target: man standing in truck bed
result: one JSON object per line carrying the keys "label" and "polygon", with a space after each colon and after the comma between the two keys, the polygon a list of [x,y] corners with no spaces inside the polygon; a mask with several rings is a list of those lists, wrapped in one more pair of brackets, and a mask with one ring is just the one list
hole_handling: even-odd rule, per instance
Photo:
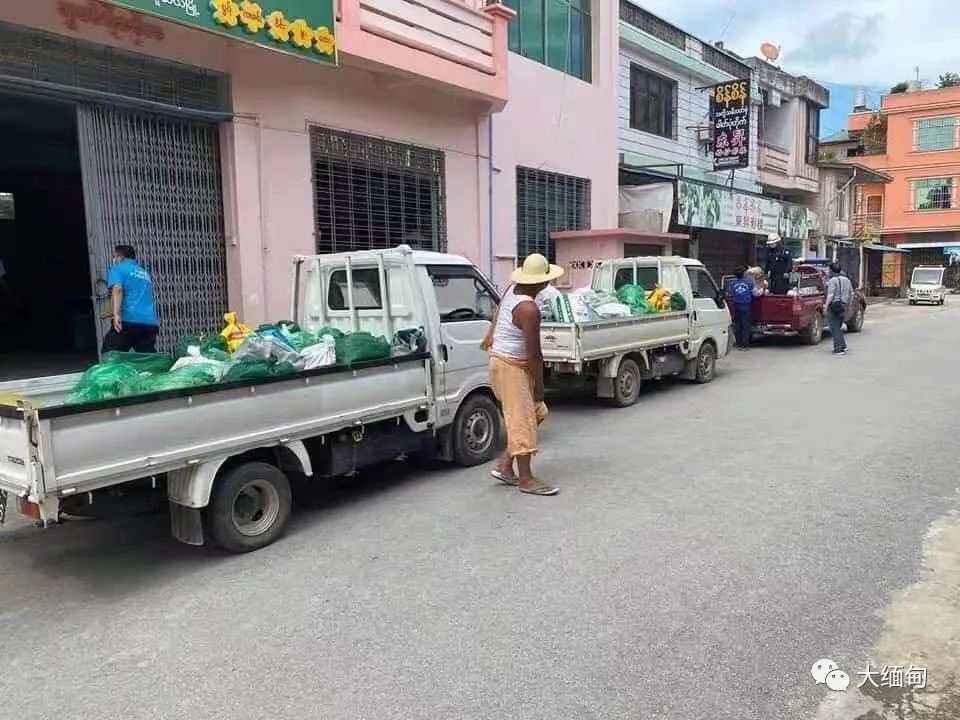
{"label": "man standing in truck bed", "polygon": [[788,293],[790,283],[789,278],[793,263],[789,250],[784,246],[781,236],[777,234],[769,234],[767,242],[767,254],[764,266],[764,271],[768,278],[771,293],[780,295]]}

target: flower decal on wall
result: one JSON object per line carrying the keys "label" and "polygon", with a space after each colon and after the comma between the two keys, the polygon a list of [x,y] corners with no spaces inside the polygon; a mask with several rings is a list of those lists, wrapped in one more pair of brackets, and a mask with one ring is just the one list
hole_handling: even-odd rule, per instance
{"label": "flower decal on wall", "polygon": [[263,15],[263,11],[260,5],[250,0],[243,0],[240,10],[240,21],[249,33],[254,34],[260,31],[267,25]]}
{"label": "flower decal on wall", "polygon": [[315,35],[316,43],[315,48],[317,52],[327,55],[333,55],[335,48],[335,39],[333,34],[328,27],[324,26],[316,31]]}
{"label": "flower decal on wall", "polygon": [[269,28],[269,34],[275,41],[285,43],[290,41],[292,29],[292,23],[285,17],[281,11],[274,11],[267,16],[266,21]]}
{"label": "flower decal on wall", "polygon": [[240,8],[234,0],[211,0],[210,4],[215,22],[228,27],[237,27],[240,15]]}
{"label": "flower decal on wall", "polygon": [[294,44],[303,49],[311,49],[315,40],[315,32],[305,20],[301,19],[297,19],[292,25],[291,31]]}

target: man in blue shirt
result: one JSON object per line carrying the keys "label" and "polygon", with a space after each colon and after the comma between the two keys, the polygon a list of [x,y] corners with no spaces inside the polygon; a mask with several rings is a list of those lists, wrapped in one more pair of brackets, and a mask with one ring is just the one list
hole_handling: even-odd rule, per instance
{"label": "man in blue shirt", "polygon": [[746,275],[745,269],[739,267],[735,273],[735,278],[730,287],[730,293],[733,304],[733,310],[734,330],[737,347],[741,350],[748,350],[750,345],[752,330],[752,303],[757,292],[755,284],[752,278]]}
{"label": "man in blue shirt", "polygon": [[151,276],[136,260],[136,250],[130,245],[117,245],[114,254],[114,265],[108,274],[107,283],[111,293],[112,309],[112,327],[103,340],[103,352],[117,351],[156,352],[156,341],[159,325]]}

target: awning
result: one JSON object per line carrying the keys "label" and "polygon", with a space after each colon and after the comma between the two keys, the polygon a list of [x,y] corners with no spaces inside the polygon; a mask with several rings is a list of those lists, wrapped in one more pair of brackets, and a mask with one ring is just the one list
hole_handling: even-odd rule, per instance
{"label": "awning", "polygon": [[885,245],[863,244],[863,248],[866,250],[870,250],[878,252],[884,252],[895,253],[908,254],[911,250],[898,247]]}
{"label": "awning", "polygon": [[960,244],[956,239],[951,241],[932,242],[910,243],[898,243],[896,247],[908,251],[911,249],[936,248],[954,247]]}

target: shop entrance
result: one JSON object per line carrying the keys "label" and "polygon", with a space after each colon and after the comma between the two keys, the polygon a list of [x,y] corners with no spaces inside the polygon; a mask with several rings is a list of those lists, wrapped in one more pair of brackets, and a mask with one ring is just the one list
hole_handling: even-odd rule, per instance
{"label": "shop entrance", "polygon": [[23,97],[0,95],[0,194],[4,199],[0,217],[0,381],[78,371],[97,358],[97,340],[91,300],[91,281],[75,106],[70,103],[46,101]]}

